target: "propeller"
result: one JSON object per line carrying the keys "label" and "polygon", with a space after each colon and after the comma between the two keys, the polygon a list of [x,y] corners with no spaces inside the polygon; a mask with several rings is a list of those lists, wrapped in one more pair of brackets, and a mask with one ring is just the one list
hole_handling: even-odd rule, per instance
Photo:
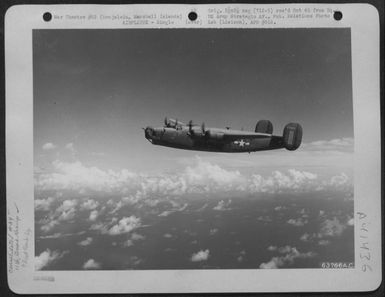
{"label": "propeller", "polygon": [[205,124],[203,121],[201,126],[202,134],[205,134],[206,130],[205,132]]}
{"label": "propeller", "polygon": [[193,121],[191,119],[188,124],[189,129],[189,133],[192,134]]}
{"label": "propeller", "polygon": [[169,126],[168,125],[169,122],[167,117],[165,117],[164,122],[165,126]]}

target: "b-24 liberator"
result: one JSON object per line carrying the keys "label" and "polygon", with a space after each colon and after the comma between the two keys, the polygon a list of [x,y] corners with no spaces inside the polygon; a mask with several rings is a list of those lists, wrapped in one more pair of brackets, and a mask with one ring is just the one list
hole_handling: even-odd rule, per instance
{"label": "b-24 liberator", "polygon": [[271,150],[285,148],[291,151],[295,150],[300,146],[302,139],[302,128],[300,124],[296,123],[289,123],[284,128],[282,136],[273,135],[273,124],[268,120],[261,120],[257,122],[254,133],[253,131],[234,130],[227,127],[225,129],[215,128],[207,128],[204,123],[200,125],[195,124],[191,121],[187,124],[174,119],[170,119],[166,117],[164,121],[164,126],[160,127],[151,127],[149,126],[144,129],[145,133],[145,137],[151,144],[181,149],[202,151],[235,153]]}

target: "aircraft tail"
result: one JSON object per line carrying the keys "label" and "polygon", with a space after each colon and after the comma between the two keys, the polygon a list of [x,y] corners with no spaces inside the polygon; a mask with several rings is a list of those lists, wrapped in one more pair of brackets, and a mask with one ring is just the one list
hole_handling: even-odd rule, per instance
{"label": "aircraft tail", "polygon": [[286,125],[284,129],[282,139],[283,137],[283,144],[286,149],[292,151],[297,149],[300,145],[301,144],[303,131],[301,125],[297,123],[290,123]]}
{"label": "aircraft tail", "polygon": [[268,120],[259,120],[256,125],[255,132],[258,133],[272,134],[273,132],[273,127],[272,123]]}

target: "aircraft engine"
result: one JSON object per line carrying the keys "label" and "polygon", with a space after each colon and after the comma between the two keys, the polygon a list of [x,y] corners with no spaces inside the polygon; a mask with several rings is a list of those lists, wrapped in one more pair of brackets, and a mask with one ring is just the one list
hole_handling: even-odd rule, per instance
{"label": "aircraft engine", "polygon": [[293,151],[291,150],[295,150],[300,146],[302,139],[302,135],[303,133],[301,125],[297,123],[290,123],[285,126],[283,133],[283,137],[284,147],[288,150]]}
{"label": "aircraft engine", "polygon": [[261,120],[257,122],[255,130],[256,133],[261,133],[272,134],[273,132],[273,127],[272,123],[268,120]]}

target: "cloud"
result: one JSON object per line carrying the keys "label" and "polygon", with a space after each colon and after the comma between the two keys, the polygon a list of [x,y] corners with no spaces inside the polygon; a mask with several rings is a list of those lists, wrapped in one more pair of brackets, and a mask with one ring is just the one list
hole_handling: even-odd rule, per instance
{"label": "cloud", "polygon": [[90,221],[94,221],[98,218],[99,214],[100,213],[96,210],[92,210],[90,213],[89,218]]}
{"label": "cloud", "polygon": [[35,270],[40,270],[45,267],[55,262],[61,258],[66,254],[69,252],[67,251],[61,252],[56,250],[54,251],[49,250],[51,249],[47,249],[38,256],[35,256]]}
{"label": "cloud", "polygon": [[311,240],[312,236],[308,233],[304,233],[300,238],[301,241],[307,242]]}
{"label": "cloud", "polygon": [[297,219],[289,219],[287,222],[287,223],[297,227],[299,227],[303,226],[308,223],[308,220],[301,217]]}
{"label": "cloud", "polygon": [[42,225],[40,228],[42,231],[47,233],[53,229],[56,225],[60,225],[59,224],[58,220],[53,219],[49,219],[47,223]]}
{"label": "cloud", "polygon": [[248,186],[250,192],[275,193],[288,192],[301,192],[310,190],[314,190],[315,185],[319,185],[317,181],[318,175],[309,172],[303,171],[299,171],[294,169],[290,169],[285,173],[278,171],[273,171],[272,175],[267,177],[262,176],[254,173],[251,177],[250,183]]}
{"label": "cloud", "polygon": [[133,246],[135,241],[138,241],[146,239],[144,238],[146,237],[142,235],[137,233],[133,233],[130,238],[131,239],[126,240],[123,244],[123,246],[128,247]]}
{"label": "cloud", "polygon": [[168,201],[175,207],[172,209],[164,211],[157,216],[164,217],[166,217],[175,212],[179,212],[183,211],[188,207],[188,203],[182,204],[184,205],[180,207],[180,205],[171,200]]}
{"label": "cloud", "polygon": [[172,238],[173,236],[171,234],[167,233],[162,236],[165,238]]}
{"label": "cloud", "polygon": [[50,142],[43,144],[42,149],[46,151],[55,149],[57,146]]}
{"label": "cloud", "polygon": [[66,211],[63,211],[58,218],[59,221],[67,221],[71,220],[75,218],[75,214],[76,212],[74,208]]}
{"label": "cloud", "polygon": [[58,212],[60,212],[74,210],[75,207],[77,206],[78,202],[76,199],[71,199],[73,200],[64,200],[60,206],[55,210]]}
{"label": "cloud", "polygon": [[79,242],[78,245],[83,246],[87,246],[91,244],[93,240],[91,237],[88,237],[84,240]]}
{"label": "cloud", "polygon": [[200,158],[197,158],[196,166],[192,167],[187,167],[185,171],[184,176],[188,184],[195,186],[205,185],[209,184],[210,186],[219,187],[223,187],[226,189],[231,188],[233,184],[241,180],[242,179],[241,175],[239,171],[229,171],[222,168],[217,165],[202,161]]}
{"label": "cloud", "polygon": [[214,210],[221,211],[230,210],[229,206],[232,202],[232,200],[231,199],[226,202],[224,200],[220,200],[217,205],[212,209]]}
{"label": "cloud", "polygon": [[54,173],[41,174],[36,182],[37,187],[43,190],[48,190],[52,189],[59,190],[74,190],[78,191],[87,189],[91,189],[97,191],[105,191],[110,192],[114,190],[122,190],[131,179],[135,177],[135,174],[124,169],[116,172],[110,170],[104,171],[96,167],[86,167],[79,161],[68,163],[56,160],[52,164]]}
{"label": "cloud", "polygon": [[40,210],[45,211],[49,211],[52,204],[55,200],[54,198],[50,197],[49,197],[45,199],[35,199],[34,203],[35,205],[35,210],[38,211]]}
{"label": "cloud", "polygon": [[321,239],[323,240],[319,240],[318,243],[320,245],[325,246],[330,244],[330,241],[329,240]]}
{"label": "cloud", "polygon": [[69,150],[72,154],[76,154],[77,152],[75,148],[73,143],[68,143],[65,145],[65,149]]}
{"label": "cloud", "polygon": [[84,201],[80,207],[80,209],[85,210],[92,210],[98,207],[99,206],[99,202],[96,201],[92,199],[87,199],[85,202]]}
{"label": "cloud", "polygon": [[131,236],[131,239],[135,241],[140,240],[144,240],[145,238],[146,237],[142,235],[137,233],[133,233]]}
{"label": "cloud", "polygon": [[333,219],[333,220],[328,219],[323,222],[321,226],[320,233],[319,231],[320,237],[330,236],[328,237],[333,237],[340,236],[346,228],[346,224],[341,223],[335,216]]}
{"label": "cloud", "polygon": [[298,251],[295,247],[286,246],[278,248],[279,253],[285,255],[273,257],[271,260],[265,263],[260,264],[259,268],[264,269],[275,269],[294,264],[295,259],[302,258],[311,258],[315,256],[316,254],[312,252],[302,253]]}
{"label": "cloud", "polygon": [[205,250],[200,250],[200,251],[196,253],[191,256],[191,261],[193,262],[197,262],[206,261],[209,257],[209,250],[207,249]]}
{"label": "cloud", "polygon": [[83,265],[83,269],[91,270],[92,269],[99,269],[101,268],[101,264],[97,262],[93,259],[90,259],[86,261]]}
{"label": "cloud", "polygon": [[329,239],[334,237],[338,237],[342,235],[343,233],[347,228],[352,223],[350,218],[349,217],[347,221],[343,222],[342,222],[338,219],[335,217],[332,219],[327,219],[323,221],[320,225],[320,229],[319,232],[310,234],[308,233],[304,233],[300,238],[300,240],[306,242],[310,242],[314,240],[318,240],[318,244],[322,245],[326,245],[328,244],[330,240]]}
{"label": "cloud", "polygon": [[132,216],[128,217],[124,217],[115,225],[110,228],[107,233],[110,235],[117,235],[130,232],[131,231],[141,226],[141,220],[135,216]]}
{"label": "cloud", "polygon": [[[87,167],[79,161],[68,163],[56,160],[52,164],[52,173],[42,173],[36,176],[35,185],[37,190],[51,190],[60,191],[69,190],[84,194],[97,192],[102,193],[126,195],[116,207],[115,211],[119,210],[122,206],[144,201],[151,205],[157,205],[158,198],[153,204],[154,197],[180,197],[181,195],[196,194],[224,193],[233,192],[244,194],[261,193],[292,193],[327,190],[343,190],[352,188],[352,182],[347,174],[343,172],[334,176],[322,177],[315,173],[292,168],[284,171],[275,170],[270,174],[264,174],[250,173],[245,175],[235,170],[227,170],[216,164],[204,161],[200,158],[196,158],[195,163],[178,172],[154,175],[134,173],[126,169],[118,171],[100,169],[96,167]],[[95,202],[85,202],[90,204],[87,207],[97,207]]]}
{"label": "cloud", "polygon": [[212,228],[214,229],[210,229],[210,235],[212,235],[216,234],[219,230],[216,228]]}
{"label": "cloud", "polygon": [[343,138],[328,140],[322,140],[316,141],[309,143],[305,143],[300,146],[305,150],[312,151],[342,151],[353,152],[354,146],[354,138],[350,138],[346,137],[348,138]]}

